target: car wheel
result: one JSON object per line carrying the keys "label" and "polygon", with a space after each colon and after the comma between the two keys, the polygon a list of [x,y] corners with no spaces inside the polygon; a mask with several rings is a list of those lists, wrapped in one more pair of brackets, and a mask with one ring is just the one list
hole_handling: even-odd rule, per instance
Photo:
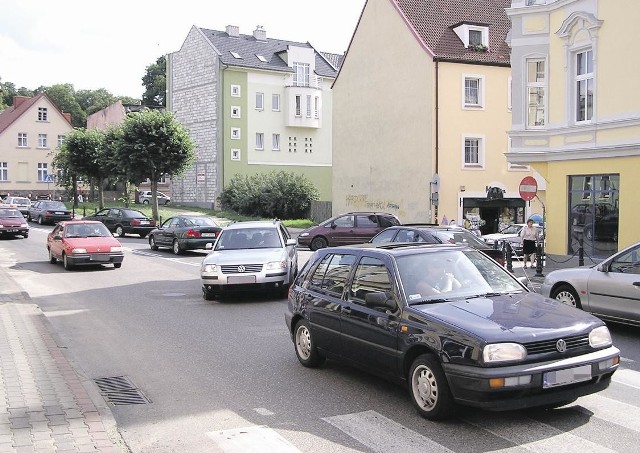
{"label": "car wheel", "polygon": [[563,284],[565,285],[561,285],[552,292],[551,297],[563,303],[577,308],[582,309],[580,300],[579,296],[573,287],[567,284]]}
{"label": "car wheel", "polygon": [[32,221],[32,219],[30,215],[31,214],[27,214],[27,221],[30,222]]}
{"label": "car wheel", "polygon": [[125,234],[122,226],[121,225],[117,225],[115,231],[116,236],[119,237],[124,237]]}
{"label": "car wheel", "polygon": [[148,233],[139,233],[139,235],[141,238],[145,238],[146,237]]}
{"label": "car wheel", "polygon": [[57,263],[57,259],[55,257],[52,253],[50,249],[49,250],[49,261],[51,264],[55,264]]}
{"label": "car wheel", "polygon": [[38,216],[37,222],[40,226],[41,225],[44,223],[44,220],[42,216],[40,216],[42,215]]}
{"label": "car wheel", "polygon": [[149,200],[145,199],[142,203],[148,205],[149,204]]}
{"label": "car wheel", "polygon": [[594,240],[593,239],[593,231],[591,227],[586,227],[584,233],[585,238],[590,241]]}
{"label": "car wheel", "polygon": [[215,294],[207,290],[206,288],[202,287],[202,291],[203,299],[207,301],[211,301],[215,299]]}
{"label": "car wheel", "polygon": [[155,241],[155,239],[153,235],[149,236],[149,243],[151,250],[157,251],[158,249],[158,247]]}
{"label": "car wheel", "polygon": [[438,420],[446,418],[452,415],[455,411],[456,406],[454,402],[445,376],[440,365],[434,356],[428,354],[424,354],[417,357],[412,364],[409,375],[410,391],[412,402],[422,416],[431,420]]}
{"label": "car wheel", "polygon": [[23,234],[23,238],[26,238],[24,239],[28,238],[29,235],[27,234]]}
{"label": "car wheel", "polygon": [[304,320],[301,320],[296,324],[294,337],[295,351],[298,359],[303,366],[312,368],[321,365],[325,359],[318,351],[311,333],[308,321]]}
{"label": "car wheel", "polygon": [[69,261],[66,254],[63,254],[62,258],[63,262],[63,265],[66,271],[72,269],[73,266],[72,265]]}
{"label": "car wheel", "polygon": [[118,269],[122,267],[122,263],[114,263],[114,268]]}
{"label": "car wheel", "polygon": [[314,237],[312,241],[311,240],[310,248],[313,252],[319,249],[325,248],[329,245],[327,241],[324,237],[318,236],[319,237]]}
{"label": "car wheel", "polygon": [[183,251],[181,247],[180,246],[179,241],[176,239],[175,238],[172,244],[172,250],[175,255],[179,255],[182,254]]}

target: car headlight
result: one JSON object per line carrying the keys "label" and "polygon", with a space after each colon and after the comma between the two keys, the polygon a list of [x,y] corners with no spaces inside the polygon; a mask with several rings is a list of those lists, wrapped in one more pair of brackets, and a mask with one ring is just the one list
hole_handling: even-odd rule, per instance
{"label": "car headlight", "polygon": [[527,353],[525,348],[521,344],[513,343],[498,343],[494,344],[490,344],[484,347],[483,352],[483,358],[485,363],[492,363],[510,361],[522,360],[526,358]]}
{"label": "car headlight", "polygon": [[606,326],[602,326],[594,329],[590,332],[589,337],[589,342],[591,347],[598,348],[608,346],[612,344],[612,339],[609,331]]}
{"label": "car headlight", "polygon": [[217,272],[217,265],[215,264],[203,264],[202,269],[201,269],[203,273],[213,273]]}
{"label": "car headlight", "polygon": [[2,224],[0,224],[0,228],[3,228],[5,226]]}
{"label": "car headlight", "polygon": [[72,248],[72,253],[75,254],[80,254],[87,253],[86,249],[84,248],[74,248],[73,250]]}
{"label": "car headlight", "polygon": [[299,234],[299,237],[305,237],[309,236],[309,233],[307,232],[303,232]]}
{"label": "car headlight", "polygon": [[268,262],[266,265],[266,270],[285,269],[286,269],[286,262],[284,261],[279,261],[275,262]]}
{"label": "car headlight", "polygon": [[112,246],[110,249],[111,252],[123,252],[123,247],[121,246]]}
{"label": "car headlight", "polygon": [[28,224],[26,223],[24,223],[19,226],[22,228],[27,228],[28,226]]}

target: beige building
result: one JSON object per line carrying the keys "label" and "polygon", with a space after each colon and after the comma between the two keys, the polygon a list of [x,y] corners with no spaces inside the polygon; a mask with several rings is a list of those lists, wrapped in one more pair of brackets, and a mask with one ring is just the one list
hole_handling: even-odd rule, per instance
{"label": "beige building", "polygon": [[70,114],[61,112],[45,93],[33,97],[15,96],[13,105],[0,113],[0,195],[8,194],[33,197],[50,194],[54,197],[61,188],[57,184],[57,179],[53,172],[52,162],[57,150],[67,134],[73,130]]}
{"label": "beige building", "polygon": [[512,125],[509,132],[512,146],[507,158],[515,164],[530,165],[544,177],[546,188],[547,229],[554,234],[547,234],[547,252],[559,255],[574,254],[579,250],[580,240],[586,257],[604,257],[639,240],[637,229],[640,219],[635,196],[640,168],[640,94],[636,88],[640,57],[628,44],[636,41],[640,4],[635,0],[513,0],[507,13],[512,23],[510,41],[512,49],[513,91]]}
{"label": "beige building", "polygon": [[510,5],[509,0],[469,2],[442,0],[427,2],[416,0],[367,0],[334,86],[333,135],[333,212],[374,209],[395,214],[404,222],[462,222],[464,216],[479,224],[483,233],[495,232],[505,223],[522,222],[542,209],[536,201],[526,202],[520,197],[519,186],[525,176],[536,176],[528,166],[509,164],[505,157],[509,144],[507,133],[511,123],[510,74],[510,50],[505,41],[510,25],[504,9]]}

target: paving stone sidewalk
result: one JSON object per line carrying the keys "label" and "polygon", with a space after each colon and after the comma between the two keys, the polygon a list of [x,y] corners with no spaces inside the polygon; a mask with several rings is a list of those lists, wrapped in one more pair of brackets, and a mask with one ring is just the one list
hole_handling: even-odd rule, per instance
{"label": "paving stone sidewalk", "polygon": [[117,428],[108,408],[88,379],[81,376],[57,344],[49,329],[48,321],[38,306],[31,301],[28,294],[22,291],[4,269],[0,266],[0,453],[45,452],[89,452],[124,453],[129,451],[117,432]]}

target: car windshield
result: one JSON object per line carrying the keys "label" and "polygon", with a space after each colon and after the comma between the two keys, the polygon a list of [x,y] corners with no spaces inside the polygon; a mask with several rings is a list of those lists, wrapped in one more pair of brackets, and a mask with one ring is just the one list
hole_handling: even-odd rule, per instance
{"label": "car windshield", "polygon": [[500,294],[516,293],[525,291],[517,280],[490,258],[475,250],[448,250],[444,251],[418,253],[397,257],[397,266],[407,302],[411,305],[464,298],[469,298]]}
{"label": "car windshield", "polygon": [[519,234],[520,230],[524,227],[522,225],[518,225],[514,224],[515,225],[510,225],[499,232],[502,234]]}
{"label": "car windshield", "polygon": [[67,210],[66,206],[61,202],[47,202],[44,204],[44,208],[50,210]]}
{"label": "car windshield", "polygon": [[283,247],[280,238],[275,228],[241,228],[237,229],[223,230],[218,241],[216,243],[215,250],[219,251],[228,250],[249,249],[278,248]]}
{"label": "car windshield", "polygon": [[185,221],[186,225],[191,226],[218,226],[217,224],[212,218],[208,217],[192,217],[190,218],[186,218]]}
{"label": "car windshield", "polygon": [[124,217],[135,218],[146,218],[146,215],[139,211],[133,210],[122,210],[122,213]]}
{"label": "car windshield", "polygon": [[11,201],[12,203],[17,204],[25,205],[29,204],[29,199],[25,198],[13,198]]}
{"label": "car windshield", "polygon": [[64,234],[66,238],[76,238],[99,237],[111,237],[112,235],[103,223],[97,223],[95,224],[87,224],[67,225],[65,229],[65,234]]}
{"label": "car windshield", "polygon": [[4,218],[8,218],[17,217],[21,218],[23,217],[21,212],[16,209],[0,209],[0,217]]}
{"label": "car windshield", "polygon": [[476,248],[486,249],[487,247],[486,243],[477,238],[476,236],[465,230],[445,230],[443,231],[435,231],[435,236],[439,239],[444,243],[464,244]]}

